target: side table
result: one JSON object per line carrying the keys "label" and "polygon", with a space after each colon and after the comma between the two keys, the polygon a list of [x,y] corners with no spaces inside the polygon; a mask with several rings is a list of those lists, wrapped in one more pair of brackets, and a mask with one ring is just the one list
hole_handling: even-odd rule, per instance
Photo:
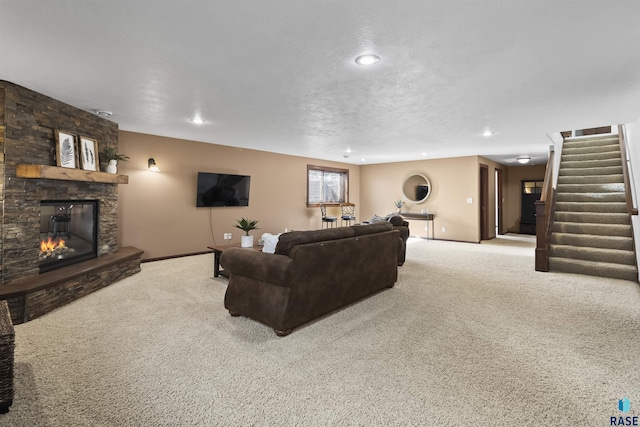
{"label": "side table", "polygon": [[[220,268],[220,257],[225,250],[231,248],[241,248],[241,243],[235,244],[221,245],[209,246],[206,247],[214,252],[214,268],[213,277],[217,277],[221,276],[229,278],[229,275],[224,270]],[[252,247],[242,248],[247,250],[262,251],[263,246],[253,245]]]}

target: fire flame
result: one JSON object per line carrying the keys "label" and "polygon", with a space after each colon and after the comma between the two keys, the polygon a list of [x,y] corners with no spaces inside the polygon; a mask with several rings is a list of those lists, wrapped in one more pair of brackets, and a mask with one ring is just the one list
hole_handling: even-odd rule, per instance
{"label": "fire flame", "polygon": [[65,242],[63,239],[56,239],[54,242],[49,236],[47,240],[48,241],[42,240],[40,244],[40,248],[41,252],[45,252],[49,251],[52,252],[57,249],[60,249],[66,247]]}

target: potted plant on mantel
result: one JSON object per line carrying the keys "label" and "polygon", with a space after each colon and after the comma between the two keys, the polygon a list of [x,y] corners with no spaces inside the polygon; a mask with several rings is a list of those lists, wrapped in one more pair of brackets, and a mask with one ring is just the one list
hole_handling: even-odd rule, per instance
{"label": "potted plant on mantel", "polygon": [[398,200],[394,202],[394,203],[397,208],[397,213],[399,214],[401,213],[401,209],[405,204],[405,202],[401,200]]}
{"label": "potted plant on mantel", "polygon": [[245,231],[246,235],[241,237],[241,247],[253,247],[253,236],[250,236],[249,233],[251,230],[258,229],[257,224],[259,220],[251,220],[242,218],[239,220],[237,220],[238,224],[234,225],[235,227]]}
{"label": "potted plant on mantel", "polygon": [[117,147],[110,146],[105,148],[101,155],[105,159],[109,162],[105,172],[112,174],[117,174],[117,161],[128,161],[130,156],[123,155],[117,153]]}

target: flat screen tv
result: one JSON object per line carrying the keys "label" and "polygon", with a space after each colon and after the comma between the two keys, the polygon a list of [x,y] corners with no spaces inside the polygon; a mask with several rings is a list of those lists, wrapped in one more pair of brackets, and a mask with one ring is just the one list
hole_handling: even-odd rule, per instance
{"label": "flat screen tv", "polygon": [[198,172],[197,191],[197,196],[196,207],[202,207],[249,206],[250,176],[202,172]]}

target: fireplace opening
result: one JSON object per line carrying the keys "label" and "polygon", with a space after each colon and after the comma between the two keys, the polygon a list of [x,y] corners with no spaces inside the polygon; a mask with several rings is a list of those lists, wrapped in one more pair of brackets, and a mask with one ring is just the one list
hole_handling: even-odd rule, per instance
{"label": "fireplace opening", "polygon": [[98,200],[45,200],[40,203],[40,241],[37,248],[39,260],[40,273],[49,271],[78,262],[97,257],[97,236]]}

